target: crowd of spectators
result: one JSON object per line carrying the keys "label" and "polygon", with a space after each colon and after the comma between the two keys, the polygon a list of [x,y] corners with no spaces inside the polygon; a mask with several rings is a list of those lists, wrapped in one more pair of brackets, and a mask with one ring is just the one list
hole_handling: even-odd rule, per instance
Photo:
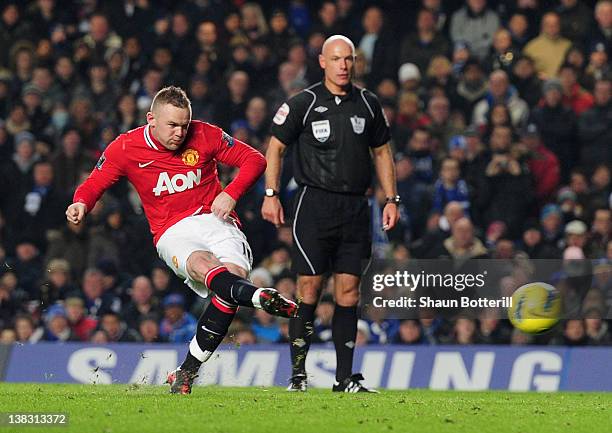
{"label": "crowd of spectators", "polygon": [[[116,183],[78,227],[66,222],[64,212],[77,184],[85,178],[106,146],[116,135],[143,124],[153,96],[163,85],[182,85],[191,97],[194,118],[218,124],[231,134],[265,153],[271,118],[284,100],[321,79],[318,57],[325,37],[339,33],[350,36],[357,46],[354,82],[377,93],[391,128],[401,206],[401,224],[386,236],[373,224],[375,258],[401,261],[413,258],[586,259],[597,261],[600,276],[587,295],[592,300],[580,319],[567,320],[551,342],[570,345],[611,344],[606,300],[612,298],[611,182],[612,116],[610,62],[612,51],[612,1],[551,0],[381,1],[338,0],[281,2],[130,0],[109,2],[92,0],[0,1],[0,343],[50,341],[130,342],[188,342],[206,301],[197,297],[157,258],[138,197],[127,182]],[[491,311],[447,321],[427,314],[413,320],[389,320],[368,307],[359,322],[358,343],[439,344],[505,343],[524,344],[534,340],[517,332]],[[290,268],[291,228],[276,229],[261,219],[260,208],[264,185],[262,179],[237,207],[256,260],[251,278],[258,286],[273,286],[288,296],[295,296],[295,279]],[[287,341],[287,323],[262,312],[241,311],[230,332],[230,340],[238,344]],[[315,332],[318,341],[329,341],[333,303],[328,286],[317,309]],[[290,163],[284,165],[282,199],[289,209],[295,188]],[[371,197],[373,221],[379,219],[381,191],[373,186]],[[223,166],[219,172],[225,183],[234,173]]]}

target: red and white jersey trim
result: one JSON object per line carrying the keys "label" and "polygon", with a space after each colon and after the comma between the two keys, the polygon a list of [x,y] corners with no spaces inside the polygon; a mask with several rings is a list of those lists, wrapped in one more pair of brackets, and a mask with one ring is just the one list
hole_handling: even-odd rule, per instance
{"label": "red and white jersey trim", "polygon": [[144,133],[143,133],[146,144],[151,148],[156,150],[160,150],[159,149],[155,144],[151,136],[150,135],[150,126],[148,123],[144,129]]}

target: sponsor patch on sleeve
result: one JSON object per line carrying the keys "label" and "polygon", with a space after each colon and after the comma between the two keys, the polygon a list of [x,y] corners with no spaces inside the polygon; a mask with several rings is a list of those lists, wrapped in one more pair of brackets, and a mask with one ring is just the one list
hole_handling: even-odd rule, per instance
{"label": "sponsor patch on sleeve", "polygon": [[106,158],[104,154],[102,154],[97,162],[95,166],[97,168],[95,169],[101,170],[103,165],[106,160]]}
{"label": "sponsor patch on sleeve", "polygon": [[283,103],[279,108],[275,115],[273,119],[273,122],[278,125],[282,125],[285,122],[288,115],[290,111],[290,109],[287,103]]}
{"label": "sponsor patch on sleeve", "polygon": [[234,138],[228,134],[224,131],[222,131],[222,140],[225,145],[229,148],[231,148],[234,144]]}

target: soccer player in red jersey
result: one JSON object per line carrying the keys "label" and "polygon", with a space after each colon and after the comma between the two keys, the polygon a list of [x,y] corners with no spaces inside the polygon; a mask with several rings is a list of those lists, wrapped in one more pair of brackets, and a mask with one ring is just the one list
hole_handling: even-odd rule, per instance
{"label": "soccer player in red jersey", "polygon": [[[73,202],[66,210],[67,220],[78,225],[93,207],[104,191],[125,175],[138,192],[153,235],[158,254],[186,284],[202,297],[207,297],[210,290],[214,295],[198,322],[197,332],[189,346],[189,351],[183,364],[168,376],[172,393],[188,394],[201,364],[207,360],[224,338],[238,306],[259,308],[271,314],[286,317],[295,317],[298,306],[271,288],[257,288],[246,279],[252,267],[251,251],[234,209],[237,201],[256,181],[266,169],[266,160],[258,151],[230,136],[214,125],[191,119],[191,103],[181,88],[171,86],[160,90],[153,100],[146,125],[122,134],[109,144],[88,178],[75,192]],[[217,161],[240,168],[239,173],[224,189],[221,185],[217,173]]]}

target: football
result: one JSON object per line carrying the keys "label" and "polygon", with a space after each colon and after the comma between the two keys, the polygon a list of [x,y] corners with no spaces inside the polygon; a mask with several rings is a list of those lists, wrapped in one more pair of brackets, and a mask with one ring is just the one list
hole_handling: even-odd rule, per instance
{"label": "football", "polygon": [[526,284],[518,288],[512,295],[512,305],[508,311],[509,319],[514,326],[521,331],[530,334],[537,334],[545,332],[549,330],[557,324],[560,318],[562,306],[562,301],[559,291],[552,285],[540,282],[535,282]]}

